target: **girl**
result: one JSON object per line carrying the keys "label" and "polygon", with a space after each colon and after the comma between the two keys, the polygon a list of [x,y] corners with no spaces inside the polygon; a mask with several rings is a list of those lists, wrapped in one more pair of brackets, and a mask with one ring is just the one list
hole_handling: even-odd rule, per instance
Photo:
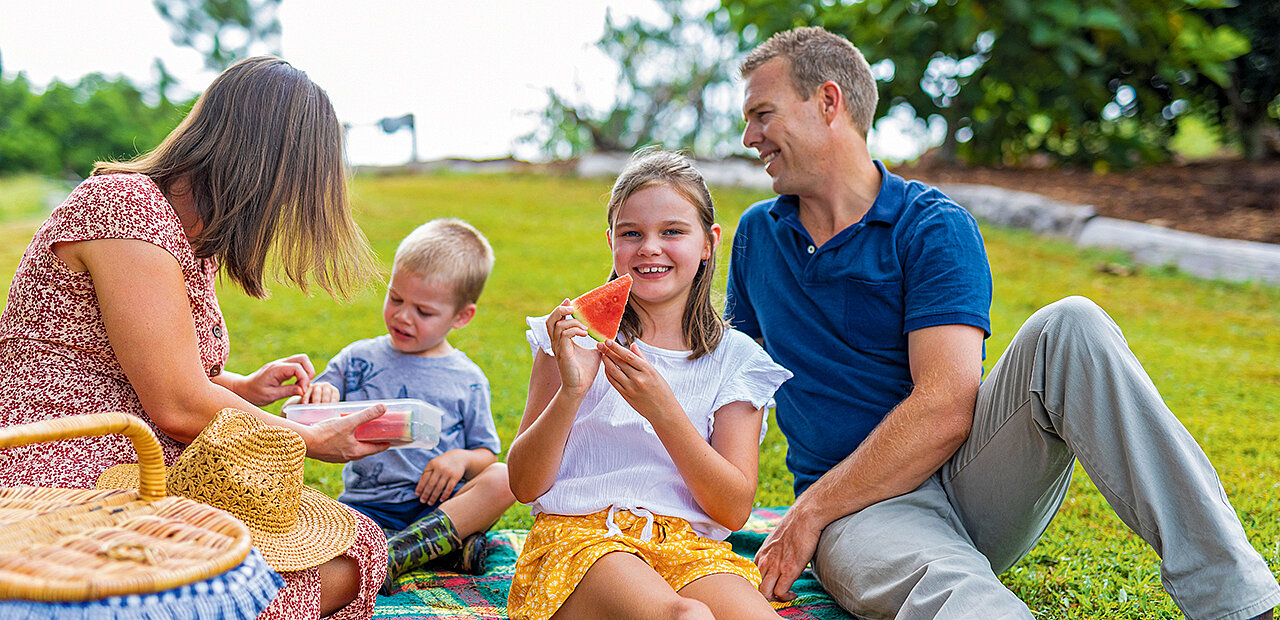
{"label": "girl", "polygon": [[615,182],[608,208],[608,243],[613,255],[613,278],[628,272],[634,280],[619,334],[630,346],[611,341],[586,348],[575,343],[588,333],[566,300],[547,317],[530,318],[528,337],[535,355],[527,404],[519,432],[508,454],[511,488],[517,499],[532,505],[536,519],[516,567],[508,605],[512,619],[605,617],[772,618],[778,617],[757,589],[761,578],[754,564],[733,553],[723,538],[746,523],[755,494],[765,404],[791,373],[774,363],[752,339],[725,326],[710,302],[715,256],[721,233],[704,180],[685,157],[671,152],[641,151]]}

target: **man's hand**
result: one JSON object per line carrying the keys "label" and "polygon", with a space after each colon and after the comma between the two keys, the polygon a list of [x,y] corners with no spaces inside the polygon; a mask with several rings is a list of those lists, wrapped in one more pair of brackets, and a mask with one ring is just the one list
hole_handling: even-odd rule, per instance
{"label": "man's hand", "polygon": [[465,473],[467,462],[467,455],[465,450],[449,450],[432,459],[425,468],[415,488],[415,494],[419,496],[421,502],[428,504],[437,504],[446,500],[452,495],[454,489]]}
{"label": "man's hand", "polygon": [[773,601],[791,601],[797,596],[789,589],[803,572],[815,553],[821,533],[826,524],[814,524],[798,501],[782,518],[772,533],[768,536],[755,556],[755,560],[761,572],[762,580],[759,590],[767,599]]}

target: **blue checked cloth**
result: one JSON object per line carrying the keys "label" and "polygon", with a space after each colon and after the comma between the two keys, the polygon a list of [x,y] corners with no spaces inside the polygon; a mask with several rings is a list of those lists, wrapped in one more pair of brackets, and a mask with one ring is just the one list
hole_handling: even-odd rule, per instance
{"label": "blue checked cloth", "polygon": [[112,597],[94,601],[67,603],[46,603],[26,601],[0,601],[0,618],[7,620],[166,620],[174,619],[193,620],[253,620],[269,605],[285,581],[265,563],[255,547],[239,566],[213,578],[158,593]]}

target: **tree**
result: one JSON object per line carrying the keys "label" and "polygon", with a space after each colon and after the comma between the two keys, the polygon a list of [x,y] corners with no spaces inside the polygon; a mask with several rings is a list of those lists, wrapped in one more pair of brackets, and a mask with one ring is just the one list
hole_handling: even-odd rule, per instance
{"label": "tree", "polygon": [[666,21],[655,25],[633,17],[620,25],[607,13],[604,34],[596,45],[620,66],[613,108],[598,111],[550,89],[540,128],[524,138],[550,157],[572,157],[591,150],[628,151],[651,143],[708,155],[725,155],[739,129],[730,79],[739,53],[738,38],[722,15],[694,12],[679,0],[658,0]]}
{"label": "tree", "polygon": [[1207,22],[1216,26],[1228,26],[1248,38],[1250,46],[1249,52],[1228,62],[1225,73],[1213,80],[1202,78],[1199,83],[1211,94],[1208,98],[1219,120],[1225,122],[1242,146],[1246,158],[1255,160],[1264,158],[1275,150],[1264,140],[1268,129],[1274,130],[1280,115],[1280,1],[1245,0],[1231,5],[1203,8],[1201,12]]}
{"label": "tree", "polygon": [[1049,152],[1065,162],[1124,166],[1166,158],[1179,100],[1190,96],[1195,75],[1215,76],[1227,62],[1248,50],[1247,40],[1227,26],[1210,26],[1191,9],[1219,0],[897,0],[868,0],[852,3],[834,3],[823,0],[723,0],[722,9],[751,45],[780,30],[803,25],[821,25],[850,39],[868,56],[882,82],[879,116],[895,105],[908,105],[919,118],[941,117],[948,126],[942,152],[944,160],[959,155],[975,163],[1014,164],[1037,152]]}
{"label": "tree", "polygon": [[31,92],[30,85],[24,74],[20,73],[12,80],[6,80],[0,71],[0,174],[22,171],[36,171],[46,173],[59,172],[57,163],[60,146],[56,137],[31,122],[31,117],[39,112],[39,97]]}
{"label": "tree", "polygon": [[175,44],[192,48],[204,55],[206,68],[220,73],[236,61],[249,56],[252,50],[279,55],[281,28],[277,15],[280,0],[153,0],[153,4],[164,20],[170,23],[174,31],[172,37]]}
{"label": "tree", "polygon": [[0,173],[31,171],[54,176],[87,175],[97,160],[128,158],[155,147],[181,119],[190,104],[178,105],[163,99],[155,105],[147,105],[142,93],[126,78],[107,79],[99,73],[86,76],[73,86],[54,81],[38,95],[23,73],[19,73],[13,80],[5,80],[0,73]]}

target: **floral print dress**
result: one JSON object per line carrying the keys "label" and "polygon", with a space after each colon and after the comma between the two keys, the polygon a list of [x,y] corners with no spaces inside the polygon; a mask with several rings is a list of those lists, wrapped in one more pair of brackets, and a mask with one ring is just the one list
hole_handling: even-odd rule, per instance
{"label": "floral print dress", "polygon": [[[173,465],[185,446],[164,434],[147,415],[110,347],[90,273],[73,271],[53,254],[55,244],[97,239],[135,239],[152,243],[173,255],[181,267],[196,333],[201,364],[210,378],[222,372],[229,350],[228,336],[215,293],[216,261],[196,258],[173,208],[150,178],[139,174],[113,174],[90,177],[78,186],[64,203],[55,209],[35,234],[14,275],[6,307],[0,317],[0,427],[77,414],[113,411],[132,413],[150,424],[161,444],[166,465]],[[91,488],[105,468],[138,460],[128,439],[119,435],[80,438],[0,451],[0,487],[23,486]],[[357,512],[358,538],[346,554],[359,564],[362,577],[361,591],[353,603],[335,614],[334,618],[366,618],[372,615],[374,600],[386,572],[385,536],[373,522]],[[317,568],[282,574],[287,583],[262,618],[318,618],[320,586]]]}

